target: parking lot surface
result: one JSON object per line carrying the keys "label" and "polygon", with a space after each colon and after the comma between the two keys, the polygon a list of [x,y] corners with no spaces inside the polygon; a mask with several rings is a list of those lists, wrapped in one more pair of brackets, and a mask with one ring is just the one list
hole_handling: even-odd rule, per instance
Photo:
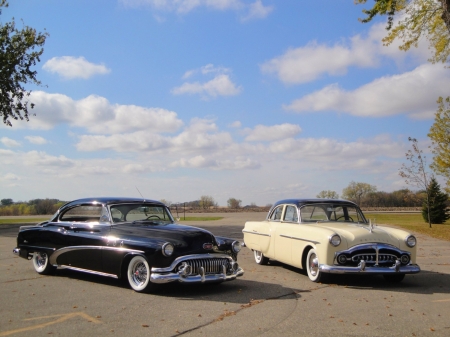
{"label": "parking lot surface", "polygon": [[[387,283],[381,276],[358,275],[354,276],[336,275],[327,283],[312,283],[301,270],[273,261],[267,266],[255,265],[251,250],[243,248],[238,261],[245,271],[245,275],[235,281],[214,285],[186,285],[174,283],[161,286],[155,294],[138,294],[114,279],[66,270],[58,270],[54,276],[41,276],[35,272],[30,262],[13,255],[18,226],[0,225],[0,336],[247,336],[450,336],[450,243],[418,234],[418,263],[422,270],[419,274],[406,276],[403,282],[396,284]],[[215,221],[189,222],[185,224],[206,228],[217,235],[242,239],[242,229],[246,220],[263,220],[266,213],[219,213],[224,219]]]}

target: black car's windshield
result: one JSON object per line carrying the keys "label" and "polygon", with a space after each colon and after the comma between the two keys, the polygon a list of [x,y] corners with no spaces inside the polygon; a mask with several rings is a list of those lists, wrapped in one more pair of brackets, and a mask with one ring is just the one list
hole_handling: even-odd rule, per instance
{"label": "black car's windshield", "polygon": [[133,222],[148,221],[156,223],[164,223],[173,222],[173,219],[170,213],[166,207],[161,205],[143,204],[120,204],[110,206],[110,210],[113,222],[113,223],[126,222]]}
{"label": "black car's windshield", "polygon": [[324,204],[318,204],[306,205],[300,208],[301,218],[302,222],[332,221],[345,222],[349,222],[366,223],[366,220],[363,215],[359,208],[353,205],[343,205],[328,203]]}

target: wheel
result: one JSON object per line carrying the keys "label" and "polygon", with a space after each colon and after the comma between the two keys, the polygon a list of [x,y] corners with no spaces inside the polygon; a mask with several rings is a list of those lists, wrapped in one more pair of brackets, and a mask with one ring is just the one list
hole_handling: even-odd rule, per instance
{"label": "wheel", "polygon": [[49,263],[49,258],[47,254],[43,252],[35,252],[33,255],[32,260],[34,268],[36,272],[42,275],[47,275],[52,273],[56,268]]}
{"label": "wheel", "polygon": [[[345,215],[343,215],[339,217],[334,221],[338,221],[340,219],[345,217]],[[348,219],[352,221],[353,223],[354,221],[351,216],[348,216]]]}
{"label": "wheel", "polygon": [[319,282],[324,280],[326,276],[324,273],[320,272],[319,267],[319,259],[315,250],[315,249],[311,248],[308,252],[306,260],[306,266],[307,274],[310,280],[314,282]]}
{"label": "wheel", "polygon": [[150,281],[150,275],[151,269],[146,259],[142,256],[136,256],[131,259],[128,265],[127,274],[128,282],[132,289],[138,292],[148,292],[152,289],[154,285]]}
{"label": "wheel", "polygon": [[383,278],[384,277],[386,281],[394,283],[396,283],[400,282],[404,279],[405,275],[406,274],[383,274]]}
{"label": "wheel", "polygon": [[254,250],[254,258],[256,263],[260,265],[266,265],[268,263],[269,259],[270,258],[265,257],[260,251]]}

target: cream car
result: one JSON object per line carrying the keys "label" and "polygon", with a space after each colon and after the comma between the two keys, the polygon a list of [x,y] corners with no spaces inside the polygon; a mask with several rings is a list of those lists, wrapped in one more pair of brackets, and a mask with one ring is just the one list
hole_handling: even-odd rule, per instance
{"label": "cream car", "polygon": [[243,230],[245,245],[254,252],[255,263],[263,265],[267,264],[270,258],[306,270],[311,281],[316,282],[323,281],[328,274],[382,274],[387,281],[400,282],[406,274],[420,273],[420,269],[416,262],[416,237],[405,231],[389,227],[377,226],[367,220],[357,205],[349,201],[329,199],[289,199],[278,201],[270,210],[266,220],[257,222],[253,221],[247,222]]}

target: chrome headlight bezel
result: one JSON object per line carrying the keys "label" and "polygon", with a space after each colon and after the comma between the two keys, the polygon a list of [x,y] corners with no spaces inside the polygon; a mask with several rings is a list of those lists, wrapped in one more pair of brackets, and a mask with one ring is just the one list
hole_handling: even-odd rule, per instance
{"label": "chrome headlight bezel", "polygon": [[336,247],[340,245],[342,241],[340,235],[336,234],[334,234],[329,237],[329,241],[332,246]]}
{"label": "chrome headlight bezel", "polygon": [[405,242],[408,247],[412,248],[416,246],[417,242],[417,240],[414,235],[409,235],[405,238]]}
{"label": "chrome headlight bezel", "polygon": [[242,247],[240,242],[238,241],[234,241],[232,244],[232,251],[237,254],[238,253],[240,252],[241,248]]}
{"label": "chrome headlight bezel", "polygon": [[169,256],[173,255],[174,249],[174,245],[171,243],[165,243],[162,247],[162,254],[167,257],[171,257]]}

